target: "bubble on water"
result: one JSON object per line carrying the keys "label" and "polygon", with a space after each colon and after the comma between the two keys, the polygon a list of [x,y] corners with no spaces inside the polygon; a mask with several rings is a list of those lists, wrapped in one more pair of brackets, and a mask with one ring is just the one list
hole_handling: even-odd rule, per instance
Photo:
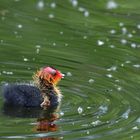
{"label": "bubble on water", "polygon": [[72,75],[72,73],[71,72],[67,72],[66,75],[67,76],[71,77]]}
{"label": "bubble on water", "polygon": [[123,34],[126,34],[127,33],[127,29],[128,28],[124,27],[121,29]]}
{"label": "bubble on water", "polygon": [[38,53],[39,55],[40,50],[38,47],[36,50],[37,55]]}
{"label": "bubble on water", "polygon": [[87,39],[87,36],[83,36],[83,39]]}
{"label": "bubble on water", "polygon": [[130,33],[126,36],[128,36],[128,38],[132,38],[134,36]]}
{"label": "bubble on water", "polygon": [[80,7],[79,6],[78,11],[82,12],[86,11],[86,9],[82,7]]}
{"label": "bubble on water", "polygon": [[54,14],[50,14],[47,16],[51,19],[55,17]]}
{"label": "bubble on water", "polygon": [[84,16],[87,17],[89,16],[89,12],[88,11],[84,11]]}
{"label": "bubble on water", "polygon": [[140,24],[139,25],[138,23],[137,28],[140,29]]}
{"label": "bubble on water", "polygon": [[91,125],[96,126],[100,124],[102,122],[99,120],[97,120],[93,122],[92,121]]}
{"label": "bubble on water", "polygon": [[61,111],[60,114],[62,116],[64,116],[64,112]]}
{"label": "bubble on water", "polygon": [[138,68],[140,68],[140,64],[134,64],[133,67]]}
{"label": "bubble on water", "polygon": [[124,24],[125,23],[121,22],[119,24],[120,27],[124,26]]}
{"label": "bubble on water", "polygon": [[120,82],[120,80],[116,79],[115,82]]}
{"label": "bubble on water", "polygon": [[63,44],[67,47],[68,45],[68,43]]}
{"label": "bubble on water", "polygon": [[63,35],[64,34],[63,31],[60,31],[60,35]]}
{"label": "bubble on water", "polygon": [[70,2],[71,2],[73,7],[76,7],[78,5],[78,1],[76,0],[70,0]]}
{"label": "bubble on water", "polygon": [[128,119],[129,115],[131,110],[129,108],[127,111],[122,114],[122,118],[127,119]]}
{"label": "bubble on water", "polygon": [[107,3],[106,8],[109,9],[115,9],[119,6],[118,5],[114,0],[109,0]]}
{"label": "bubble on water", "polygon": [[136,32],[136,30],[133,30],[132,33],[135,34]]}
{"label": "bubble on water", "polygon": [[36,16],[36,18],[34,18],[34,21],[37,22],[39,20]]}
{"label": "bubble on water", "polygon": [[115,45],[111,45],[108,47],[112,48],[115,48]]}
{"label": "bubble on water", "polygon": [[93,79],[89,79],[88,83],[89,82],[91,84],[95,82],[95,80]]}
{"label": "bubble on water", "polygon": [[118,66],[113,66],[109,68],[108,67],[107,71],[116,71],[117,67]]}
{"label": "bubble on water", "polygon": [[87,130],[86,133],[88,135],[91,133]]}
{"label": "bubble on water", "polygon": [[91,109],[90,105],[89,107],[88,105],[87,109]]}
{"label": "bubble on water", "polygon": [[24,26],[20,24],[19,24],[16,26],[20,29]]}
{"label": "bubble on water", "polygon": [[56,46],[56,43],[54,41],[52,45],[55,46]]}
{"label": "bubble on water", "polygon": [[131,63],[132,62],[128,60],[124,62],[126,63],[127,64]]}
{"label": "bubble on water", "polygon": [[104,45],[104,42],[100,40],[97,41],[98,46],[100,46]]}
{"label": "bubble on water", "polygon": [[25,62],[30,61],[26,58],[23,58],[23,62],[24,60]]}
{"label": "bubble on water", "polygon": [[54,2],[50,4],[51,9],[52,8],[56,8],[56,3]]}
{"label": "bubble on water", "polygon": [[134,130],[138,130],[139,129],[138,126],[135,126],[131,129]]}
{"label": "bubble on water", "polygon": [[122,87],[121,86],[117,86],[117,90],[120,91],[122,90]]}
{"label": "bubble on water", "polygon": [[82,107],[78,107],[77,112],[78,110],[79,115],[80,114],[83,112],[83,108]]}
{"label": "bubble on water", "polygon": [[9,75],[13,75],[13,72],[9,71],[2,71],[3,74]]}
{"label": "bubble on water", "polygon": [[128,43],[127,42],[127,40],[125,39],[121,39],[121,43],[124,44]]}
{"label": "bubble on water", "polygon": [[1,45],[3,42],[4,44],[4,40],[0,40]]}
{"label": "bubble on water", "polygon": [[99,107],[100,113],[101,113],[105,114],[108,110],[108,107],[103,105]]}
{"label": "bubble on water", "polygon": [[111,30],[110,31],[111,34],[115,34],[116,32],[117,31],[113,29]]}
{"label": "bubble on water", "polygon": [[105,75],[109,78],[112,78],[113,77],[112,74],[107,74]]}
{"label": "bubble on water", "polygon": [[34,46],[38,49],[40,49],[42,47],[39,45]]}
{"label": "bubble on water", "polygon": [[131,47],[134,48],[138,47],[137,46],[136,43],[131,43]]}
{"label": "bubble on water", "polygon": [[140,125],[140,116],[136,121],[136,123],[139,123]]}
{"label": "bubble on water", "polygon": [[42,10],[43,9],[45,5],[43,0],[39,0],[37,4],[37,8],[40,10]]}

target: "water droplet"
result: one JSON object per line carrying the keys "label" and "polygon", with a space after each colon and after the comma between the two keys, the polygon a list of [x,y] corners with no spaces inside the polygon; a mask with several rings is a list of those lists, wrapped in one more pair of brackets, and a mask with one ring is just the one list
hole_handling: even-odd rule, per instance
{"label": "water droplet", "polygon": [[29,60],[26,58],[24,58],[23,61],[27,62]]}
{"label": "water droplet", "polygon": [[91,84],[95,82],[95,80],[93,79],[89,79],[88,83],[89,82]]}
{"label": "water droplet", "polygon": [[116,32],[117,31],[113,29],[111,30],[110,31],[111,34],[115,34]]}
{"label": "water droplet", "polygon": [[64,116],[64,112],[60,112],[60,115],[63,116]]}
{"label": "water droplet", "polygon": [[131,129],[135,130],[138,130],[139,128],[136,126]]}
{"label": "water droplet", "polygon": [[107,74],[105,75],[109,78],[112,78],[113,77],[112,74]]}
{"label": "water droplet", "polygon": [[139,25],[138,23],[137,28],[140,29],[140,24]]}
{"label": "water droplet", "polygon": [[64,34],[62,30],[60,33],[60,35],[63,35]]}
{"label": "water droplet", "polygon": [[54,41],[52,45],[55,46],[56,46],[56,43]]}
{"label": "water droplet", "polygon": [[70,77],[72,76],[72,73],[71,72],[67,72],[67,74],[66,75]]}
{"label": "water droplet", "polygon": [[83,36],[83,39],[87,39],[87,36]]}
{"label": "water droplet", "polygon": [[121,39],[121,43],[124,44],[128,43],[127,42],[127,40],[125,39]]}
{"label": "water droplet", "polygon": [[45,5],[43,0],[40,0],[39,2],[38,0],[37,7],[40,11],[41,10],[44,8],[44,4]]}
{"label": "water droplet", "polygon": [[83,12],[85,11],[85,8],[81,7],[80,8],[79,6],[78,11]]}
{"label": "water droplet", "polygon": [[48,16],[50,19],[54,18],[54,14],[49,14]]}
{"label": "water droplet", "polygon": [[119,6],[118,5],[115,1],[111,0],[107,2],[106,8],[109,9],[115,9]]}
{"label": "water droplet", "polygon": [[115,45],[111,45],[108,47],[112,48],[115,48]]}
{"label": "water droplet", "polygon": [[96,126],[102,122],[99,120],[97,120],[91,123],[93,126]]}
{"label": "water droplet", "polygon": [[127,29],[128,28],[124,27],[121,29],[123,34],[126,34],[127,33]]}
{"label": "water droplet", "polygon": [[104,45],[104,42],[100,40],[97,41],[98,46],[100,46]]}
{"label": "water droplet", "polygon": [[65,43],[66,48],[68,45],[68,43]]}
{"label": "water droplet", "polygon": [[40,50],[38,47],[36,50],[37,55],[38,53],[39,55]]}
{"label": "water droplet", "polygon": [[17,26],[20,30],[23,26],[21,24],[18,24]]}
{"label": "water droplet", "polygon": [[132,43],[131,46],[132,48],[136,48],[138,46],[134,43]]}
{"label": "water droplet", "polygon": [[84,16],[87,17],[89,16],[89,12],[88,11],[84,11]]}
{"label": "water droplet", "polygon": [[130,33],[126,36],[128,36],[128,38],[132,38],[134,36]]}
{"label": "water droplet", "polygon": [[75,7],[78,5],[78,1],[76,0],[71,0],[72,6]]}
{"label": "water droplet", "polygon": [[91,133],[87,130],[86,134],[87,132],[87,136],[88,135]]}
{"label": "water droplet", "polygon": [[80,114],[83,112],[83,108],[82,107],[78,107],[77,112],[78,110],[79,115]]}
{"label": "water droplet", "polygon": [[128,119],[129,115],[131,110],[129,108],[127,111],[122,114],[122,118],[127,119]]}
{"label": "water droplet", "polygon": [[118,86],[117,89],[119,91],[123,90],[122,89],[122,87]]}
{"label": "water droplet", "polygon": [[120,22],[119,25],[120,27],[124,26],[124,23]]}
{"label": "water droplet", "polygon": [[138,68],[140,68],[140,64],[137,64],[133,65],[133,67]]}
{"label": "water droplet", "polygon": [[34,46],[39,49],[40,48],[42,47],[39,45]]}
{"label": "water droplet", "polygon": [[117,67],[118,66],[113,66],[109,68],[108,67],[107,71],[116,71]]}
{"label": "water droplet", "polygon": [[54,2],[50,4],[51,9],[52,8],[56,8],[56,3]]}

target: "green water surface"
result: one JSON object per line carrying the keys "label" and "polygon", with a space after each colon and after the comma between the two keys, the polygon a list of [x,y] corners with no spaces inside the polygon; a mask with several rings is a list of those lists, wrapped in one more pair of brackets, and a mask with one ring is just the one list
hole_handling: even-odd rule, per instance
{"label": "green water surface", "polygon": [[140,102],[140,0],[51,0],[0,0],[0,78],[1,86],[5,83],[13,83],[17,82],[24,83],[28,83],[32,80],[32,76],[35,71],[41,67],[48,65],[53,66],[65,74],[65,78],[59,84],[61,90],[64,95],[60,112],[60,118],[54,122],[58,129],[54,132],[40,132],[34,131],[37,124],[37,118],[22,115],[23,111],[14,110],[20,117],[16,115],[11,111],[11,115],[5,114],[3,110],[3,102],[2,91],[0,94],[0,140],[11,139],[46,140],[50,139],[61,140],[126,140],[140,140],[140,108],[139,110]]}

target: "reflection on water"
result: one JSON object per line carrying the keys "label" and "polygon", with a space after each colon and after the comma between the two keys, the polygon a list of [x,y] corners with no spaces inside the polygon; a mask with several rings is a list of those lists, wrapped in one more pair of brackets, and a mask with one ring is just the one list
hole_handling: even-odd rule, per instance
{"label": "reflection on water", "polygon": [[[59,119],[59,116],[57,112],[56,114],[56,111],[52,108],[48,108],[47,110],[43,110],[40,116],[37,120],[37,124],[36,129],[37,132],[44,132],[42,133],[54,132],[58,130],[58,126],[56,125],[54,121]],[[45,138],[41,138],[37,140],[59,140],[59,138],[49,137],[49,138],[47,137],[43,137]]]}

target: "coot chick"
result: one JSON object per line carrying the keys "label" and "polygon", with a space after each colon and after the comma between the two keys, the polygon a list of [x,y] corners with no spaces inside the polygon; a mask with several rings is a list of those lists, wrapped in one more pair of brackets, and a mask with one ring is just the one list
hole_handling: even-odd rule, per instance
{"label": "coot chick", "polygon": [[11,84],[5,85],[3,89],[5,101],[5,105],[6,104],[14,106],[34,107],[38,107],[40,106],[46,109],[49,107],[54,107],[58,108],[60,104],[62,96],[62,95],[58,87],[56,86],[63,76],[62,73],[54,68],[50,67],[46,67],[44,68],[43,68],[38,71],[33,75],[34,85],[18,84]]}

